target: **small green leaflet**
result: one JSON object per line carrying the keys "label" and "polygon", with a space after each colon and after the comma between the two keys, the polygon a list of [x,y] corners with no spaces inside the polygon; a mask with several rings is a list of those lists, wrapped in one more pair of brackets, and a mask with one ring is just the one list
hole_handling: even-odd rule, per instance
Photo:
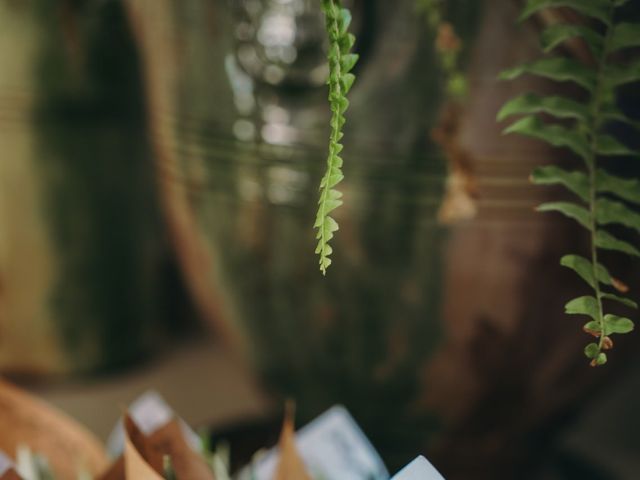
{"label": "small green leaflet", "polygon": [[597,199],[596,220],[600,225],[617,224],[636,230],[640,233],[640,214],[632,210],[623,203],[604,198]]}
{"label": "small green leaflet", "polygon": [[609,11],[609,2],[606,0],[528,0],[525,8],[520,17],[521,21],[525,20],[535,13],[543,9],[548,8],[566,7],[571,8],[584,15],[597,19],[606,24],[610,24]]}
{"label": "small green leaflet", "polygon": [[[561,265],[573,270],[588,284],[595,289],[596,284],[594,276],[594,271],[592,263],[585,258],[578,255],[565,255],[561,260]],[[596,269],[598,279],[599,283],[607,285],[613,285],[613,281],[610,274],[605,267],[599,264]]]}
{"label": "small green leaflet", "polygon": [[585,106],[571,99],[560,96],[541,96],[532,93],[528,93],[517,97],[507,102],[500,111],[497,118],[500,122],[513,115],[540,113],[545,113],[561,119],[568,118],[583,120],[587,119],[589,112]]}
{"label": "small green leaflet", "polygon": [[547,28],[541,35],[541,42],[543,51],[548,52],[567,41],[576,37],[582,38],[589,47],[594,56],[599,55],[603,46],[604,40],[603,36],[587,26],[563,23],[558,23]]}
{"label": "small green leaflet", "polygon": [[545,58],[538,61],[509,69],[501,73],[499,78],[505,80],[512,80],[525,74],[529,74],[538,76],[561,82],[569,81],[578,84],[588,91],[593,92],[595,88],[596,80],[594,72],[576,60],[564,58]]}
{"label": "small green leaflet", "polygon": [[613,235],[602,229],[598,229],[595,238],[596,247],[603,249],[617,251],[631,256],[640,257],[640,251],[634,246],[627,242],[620,240]]}
{"label": "small green leaflet", "polygon": [[516,133],[538,139],[557,147],[564,147],[568,148],[585,160],[589,157],[589,149],[587,139],[577,131],[571,130],[563,126],[554,124],[546,124],[536,116],[527,116],[517,121],[504,130],[504,134]]}
{"label": "small green leaflet", "polygon": [[624,334],[629,333],[634,330],[634,325],[633,321],[627,318],[614,315],[610,314],[606,314],[604,318],[605,326],[605,335],[616,334]]}
{"label": "small green leaflet", "polygon": [[640,180],[632,178],[621,178],[608,173],[605,169],[598,169],[597,174],[597,190],[601,193],[608,193],[613,194],[627,201],[640,205]]}
{"label": "small green leaflet", "polygon": [[588,229],[590,229],[590,220],[591,216],[588,210],[576,204],[567,202],[548,202],[537,207],[537,211],[542,212],[548,212],[552,211],[559,212],[570,218],[576,220],[579,224]]}
{"label": "small green leaflet", "polygon": [[628,298],[619,296],[614,294],[607,293],[603,293],[605,294],[602,294],[602,298],[608,300],[615,301],[633,309],[638,309],[638,304],[634,301]]}
{"label": "small green leaflet", "polygon": [[610,135],[603,135],[605,134],[597,136],[596,149],[596,153],[605,156],[635,156],[639,153],[632,150]]}
{"label": "small green leaflet", "polygon": [[567,171],[554,165],[539,167],[535,168],[531,176],[531,180],[534,184],[541,185],[548,185],[561,184],[578,196],[587,203],[589,196],[589,181],[586,174],[581,171]]}
{"label": "small green leaflet", "polygon": [[570,314],[574,314],[587,315],[596,320],[598,319],[598,306],[597,299],[592,296],[583,296],[572,300],[565,305],[565,313]]}
{"label": "small green leaflet", "polygon": [[607,68],[605,77],[606,81],[606,85],[609,90],[626,84],[640,81],[640,60],[636,60],[627,65],[612,65]]}
{"label": "small green leaflet", "polygon": [[[586,346],[584,351],[587,358],[596,358],[599,353],[600,350],[598,344],[594,343],[591,343]],[[589,324],[588,324],[584,327],[589,328]],[[598,329],[594,331],[599,331],[599,329]],[[595,326],[598,327],[597,323]],[[592,322],[595,323],[597,322]]]}
{"label": "small green leaflet", "polygon": [[614,27],[611,42],[611,51],[617,51],[626,48],[636,47],[640,46],[640,24],[636,23],[620,23]]}

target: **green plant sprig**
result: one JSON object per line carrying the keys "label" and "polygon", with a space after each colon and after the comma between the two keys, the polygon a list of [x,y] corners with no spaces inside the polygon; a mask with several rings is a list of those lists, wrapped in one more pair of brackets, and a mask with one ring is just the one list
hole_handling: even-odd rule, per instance
{"label": "green plant sprig", "polygon": [[[591,287],[593,294],[573,299],[564,306],[567,314],[585,315],[590,318],[583,330],[598,340],[586,346],[585,353],[594,367],[607,363],[606,351],[613,347],[611,334],[626,334],[634,329],[633,320],[605,312],[605,301],[613,301],[637,309],[636,302],[620,295],[629,289],[612,275],[599,261],[600,250],[613,250],[629,256],[640,257],[640,251],[633,245],[617,238],[602,227],[617,224],[640,232],[640,215],[627,204],[640,205],[640,180],[615,177],[598,163],[602,157],[640,155],[612,136],[605,133],[605,128],[615,121],[638,126],[616,106],[616,91],[620,86],[640,80],[640,64],[638,60],[622,65],[614,60],[614,54],[630,47],[640,47],[640,24],[616,22],[615,13],[629,0],[528,0],[521,18],[525,20],[543,8],[567,7],[600,24],[598,31],[590,26],[561,23],[548,28],[541,36],[543,51],[549,52],[567,40],[581,38],[593,55],[594,61],[588,64],[569,58],[552,56],[502,72],[501,78],[510,80],[527,73],[557,81],[571,81],[587,92],[587,99],[584,104],[563,96],[544,96],[528,93],[508,101],[498,114],[499,122],[513,115],[525,115],[504,130],[506,134],[515,133],[535,138],[557,147],[567,148],[583,160],[584,169],[568,171],[553,165],[536,168],[532,175],[532,182],[541,185],[561,184],[577,197],[577,202],[550,202],[537,207],[540,212],[558,212],[576,221],[590,233],[590,258],[572,254],[561,258],[561,265],[571,269]],[[545,122],[539,117],[540,112],[563,122]]]}
{"label": "green plant sprig", "polygon": [[324,276],[331,263],[332,248],[329,242],[339,228],[338,223],[329,214],[343,204],[342,193],[335,188],[337,184],[341,182],[344,177],[342,170],[343,161],[340,155],[343,148],[341,141],[343,134],[342,129],[345,122],[344,114],[349,106],[349,102],[346,96],[355,81],[355,77],[351,72],[358,59],[358,55],[350,53],[355,41],[354,35],[348,32],[352,14],[346,9],[341,7],[339,0],[322,0],[322,7],[326,21],[326,27],[329,39],[329,51],[328,55],[329,67],[329,99],[332,116],[330,123],[331,130],[329,142],[329,149],[326,172],[321,181],[317,215],[314,227],[318,230],[316,237],[318,241],[316,252],[319,256],[319,267]]}
{"label": "green plant sprig", "polygon": [[444,11],[446,6],[446,0],[417,0],[417,9],[425,17],[428,27],[435,35],[434,48],[444,76],[446,93],[450,100],[457,102],[463,101],[468,93],[468,82],[461,65],[462,43],[452,24],[445,19]]}

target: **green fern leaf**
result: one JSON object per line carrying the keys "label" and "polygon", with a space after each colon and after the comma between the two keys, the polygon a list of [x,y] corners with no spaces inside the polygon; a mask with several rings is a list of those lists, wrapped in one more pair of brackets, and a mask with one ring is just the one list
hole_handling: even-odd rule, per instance
{"label": "green fern leaf", "polygon": [[546,8],[569,7],[576,11],[585,15],[599,20],[607,25],[611,23],[609,11],[610,3],[606,0],[528,0],[527,4],[524,11],[520,17],[520,21],[525,20],[539,11]]}
{"label": "green fern leaf", "polygon": [[358,54],[344,54],[340,60],[341,64],[342,75],[350,72],[353,68],[357,62],[358,58]]}
{"label": "green fern leaf", "polygon": [[529,93],[517,97],[507,102],[499,112],[497,117],[498,121],[502,121],[511,116],[516,115],[540,113],[545,113],[561,119],[567,118],[571,118],[585,121],[588,117],[589,113],[587,108],[580,103],[565,97],[555,96],[543,97],[535,94]]}
{"label": "green fern leaf", "polygon": [[617,224],[633,229],[640,232],[640,214],[632,210],[623,203],[604,198],[599,198],[596,203],[596,220],[600,225]]}
{"label": "green fern leaf", "polygon": [[586,174],[580,171],[567,171],[557,166],[549,165],[551,166],[538,167],[532,172],[531,179],[534,184],[541,185],[548,185],[561,184],[577,195],[586,202],[589,200],[589,181]]}
{"label": "green fern leaf", "polygon": [[[596,276],[594,276],[594,270],[593,265],[590,261],[583,257],[578,255],[566,255],[561,258],[560,264],[575,271],[581,278],[595,290],[596,286]],[[598,282],[607,285],[613,285],[613,280],[607,269],[599,263],[595,269]]]}
{"label": "green fern leaf", "polygon": [[606,314],[604,318],[605,330],[604,335],[619,334],[625,334],[629,333],[634,330],[634,325],[633,321],[625,317],[622,317],[610,314]]}
{"label": "green fern leaf", "polygon": [[500,74],[499,78],[503,80],[511,80],[526,74],[534,75],[560,82],[573,82],[579,85],[588,91],[593,93],[596,82],[596,77],[593,71],[578,61],[566,58],[545,58],[535,62],[515,67],[504,71]]}
{"label": "green fern leaf", "polygon": [[604,37],[592,29],[582,25],[575,25],[563,23],[559,23],[547,28],[541,35],[541,43],[543,51],[549,52],[566,41],[573,38],[582,38],[595,56],[599,55],[602,49],[604,41]]}
{"label": "green fern leaf", "polygon": [[595,238],[595,243],[598,248],[616,251],[632,256],[640,257],[640,250],[627,242],[618,239],[614,236],[601,229],[597,231]]}
{"label": "green fern leaf", "polygon": [[345,122],[344,114],[349,105],[346,95],[353,85],[356,77],[351,72],[358,59],[358,55],[350,53],[355,41],[355,37],[347,31],[351,22],[351,14],[347,9],[341,8],[339,0],[322,0],[322,7],[326,21],[326,26],[330,44],[329,53],[329,98],[332,115],[330,122],[331,131],[329,143],[329,152],[327,160],[327,168],[320,184],[320,197],[318,203],[318,210],[314,226],[317,230],[316,238],[318,242],[315,252],[319,255],[319,263],[320,269],[324,275],[332,262],[330,258],[333,250],[329,243],[334,237],[335,232],[339,230],[339,225],[329,214],[343,204],[342,193],[334,188],[345,178],[342,172],[343,161],[340,155],[343,147],[340,141],[343,137],[342,128]]}
{"label": "green fern leaf", "polygon": [[504,134],[516,133],[542,140],[556,147],[564,147],[568,148],[585,160],[589,158],[589,149],[587,139],[582,135],[576,131],[572,130],[560,125],[551,125],[543,123],[538,117],[533,116],[529,116],[521,119],[504,130]]}
{"label": "green fern leaf", "polygon": [[355,75],[354,75],[350,73],[347,73],[342,77],[341,82],[342,89],[344,93],[345,95],[349,92],[355,81]]}
{"label": "green fern leaf", "polygon": [[559,212],[574,220],[587,229],[591,229],[591,216],[588,210],[576,204],[567,202],[549,202],[538,206],[536,210],[540,212]]}
{"label": "green fern leaf", "polygon": [[[607,363],[607,355],[601,351],[602,349],[598,344],[592,343],[585,348],[585,354],[588,358],[592,359],[591,366],[601,366]],[[585,326],[586,329],[589,326]]]}
{"label": "green fern leaf", "polygon": [[640,122],[626,117],[623,113],[616,109],[609,110],[602,111],[602,118],[603,124],[612,123],[621,123],[631,127],[636,130],[640,131]]}
{"label": "green fern leaf", "polygon": [[607,68],[605,77],[607,91],[611,92],[617,87],[627,84],[640,81],[640,60],[636,60],[628,65],[620,66],[612,65]]}
{"label": "green fern leaf", "polygon": [[565,313],[570,314],[576,314],[585,315],[589,316],[595,320],[598,320],[598,313],[599,311],[598,302],[596,298],[592,296],[583,296],[574,299],[569,302],[565,305]]}
{"label": "green fern leaf", "polygon": [[626,306],[634,309],[638,309],[638,304],[634,301],[628,298],[616,295],[609,293],[603,293],[601,296],[602,299],[605,299],[618,302]]}
{"label": "green fern leaf", "polygon": [[628,156],[639,155],[639,153],[629,148],[610,135],[602,134],[603,135],[598,135],[595,148],[597,154],[605,156]]}
{"label": "green fern leaf", "polygon": [[640,180],[636,179],[626,179],[610,174],[602,169],[598,169],[597,174],[597,191],[601,193],[611,193],[627,201],[640,204]]}
{"label": "green fern leaf", "polygon": [[612,101],[602,105],[601,112],[602,119],[608,122],[618,122],[626,124],[631,124],[638,123],[628,118]]}
{"label": "green fern leaf", "polygon": [[[607,360],[606,354],[602,352],[602,346],[598,344],[594,343],[589,343],[585,348],[584,352],[587,358],[592,359],[591,366],[600,366],[606,364]],[[588,323],[584,326],[584,330],[591,333],[595,333],[599,336],[603,337],[606,335],[602,333],[602,328],[599,322],[592,321]]]}
{"label": "green fern leaf", "polygon": [[[589,343],[585,348],[584,352],[587,358],[594,359],[599,355],[600,349],[597,343]],[[600,332],[600,325],[596,322],[590,322],[585,325],[585,329],[587,329]],[[593,329],[591,328],[592,326],[597,328]]]}
{"label": "green fern leaf", "polygon": [[640,46],[640,24],[636,23],[620,23],[613,28],[611,43],[611,51],[614,52],[622,49]]}
{"label": "green fern leaf", "polygon": [[[348,30],[352,20],[352,16],[349,10],[344,8],[338,10],[339,19],[338,32],[338,40],[343,37],[348,33]],[[343,51],[343,53],[347,53],[347,51]],[[337,1],[335,5],[338,5]]]}
{"label": "green fern leaf", "polygon": [[[559,57],[547,58],[502,72],[501,79],[513,79],[525,74],[531,74],[557,81],[573,82],[588,91],[582,103],[560,97],[541,97],[531,94],[523,95],[507,103],[498,114],[499,120],[515,115],[531,115],[513,123],[504,133],[516,133],[539,139],[553,146],[570,149],[584,160],[584,170],[571,172],[552,166],[537,168],[532,175],[533,183],[549,185],[561,184],[584,201],[586,207],[570,202],[553,202],[540,205],[538,211],[557,211],[577,221],[590,232],[591,247],[590,259],[575,255],[564,255],[560,264],[571,269],[593,289],[594,294],[574,299],[566,305],[566,313],[589,315],[593,320],[585,325],[586,332],[599,338],[598,342],[587,345],[585,355],[592,360],[592,367],[607,363],[605,351],[613,346],[607,335],[614,333],[629,333],[634,325],[628,318],[605,314],[602,300],[611,300],[632,308],[639,308],[633,300],[602,291],[602,286],[610,286],[621,292],[626,292],[628,287],[612,277],[599,260],[600,250],[610,250],[634,257],[640,256],[640,249],[602,229],[598,225],[618,224],[640,232],[640,213],[611,196],[640,206],[640,180],[617,177],[598,167],[601,158],[615,156],[636,157],[640,154],[604,131],[609,124],[621,122],[640,131],[640,122],[628,118],[617,105],[617,87],[640,81],[640,57],[621,65],[621,57],[614,54],[620,50],[640,46],[640,24],[613,22],[619,16],[615,9],[625,4],[628,0],[528,0],[521,18],[525,19],[544,8],[567,7],[587,17],[599,20],[603,25],[592,28],[592,21],[578,21],[575,25],[561,24],[550,26],[541,35],[542,48],[548,52],[566,41],[578,37],[588,45],[593,55],[593,62],[580,63],[576,60]],[[565,121],[560,124],[550,124],[538,117],[542,113]]]}

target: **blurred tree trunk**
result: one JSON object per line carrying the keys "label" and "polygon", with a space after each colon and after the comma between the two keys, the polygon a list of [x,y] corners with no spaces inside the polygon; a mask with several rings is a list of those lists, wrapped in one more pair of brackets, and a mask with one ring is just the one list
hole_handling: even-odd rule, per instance
{"label": "blurred tree trunk", "polygon": [[165,279],[163,270],[169,262],[155,203],[153,176],[144,129],[144,111],[136,52],[120,2],[66,1],[0,2],[0,56],[4,65],[0,76],[1,148],[0,173],[0,371],[33,375],[99,371],[125,365],[146,355],[162,333],[163,292]]}

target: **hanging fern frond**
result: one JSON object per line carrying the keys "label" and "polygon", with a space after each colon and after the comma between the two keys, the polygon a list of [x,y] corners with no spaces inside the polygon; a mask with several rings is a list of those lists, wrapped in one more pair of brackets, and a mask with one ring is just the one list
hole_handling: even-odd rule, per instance
{"label": "hanging fern frond", "polygon": [[[613,347],[610,335],[630,333],[635,326],[631,319],[605,312],[605,301],[612,301],[637,310],[638,306],[633,300],[619,295],[628,292],[628,287],[611,275],[599,261],[600,250],[615,251],[631,257],[640,257],[640,250],[635,246],[618,238],[603,228],[610,225],[619,225],[640,233],[640,214],[631,206],[640,206],[640,179],[616,177],[599,164],[602,157],[621,156],[637,158],[640,154],[604,131],[604,127],[618,121],[636,127],[638,123],[625,115],[616,105],[616,89],[622,85],[640,81],[640,60],[621,65],[615,62],[613,54],[624,49],[640,46],[640,24],[616,22],[616,11],[628,0],[529,0],[521,17],[523,21],[544,8],[567,7],[590,20],[583,25],[563,23],[549,27],[541,35],[542,50],[548,53],[565,42],[579,38],[586,44],[596,61],[586,64],[573,59],[556,56],[513,68],[501,74],[501,78],[509,80],[528,74],[562,82],[572,82],[586,91],[587,99],[584,103],[562,96],[544,96],[528,93],[507,102],[497,116],[499,121],[517,115],[523,117],[505,129],[505,133],[515,133],[535,138],[557,147],[567,149],[582,159],[584,166],[582,170],[568,171],[556,166],[539,167],[531,174],[533,183],[541,185],[562,185],[575,195],[575,201],[551,202],[539,206],[538,211],[560,213],[577,222],[590,233],[591,245],[589,258],[572,254],[562,257],[560,264],[574,271],[592,290],[593,294],[570,300],[565,307],[566,314],[587,316],[589,320],[582,329],[598,340],[587,345],[584,352],[594,367],[607,362],[606,351]],[[543,114],[553,120],[545,121],[537,114]]]}
{"label": "hanging fern frond", "polygon": [[342,205],[342,193],[335,188],[337,184],[341,182],[344,177],[342,170],[343,161],[340,155],[343,148],[341,141],[343,134],[342,129],[345,122],[344,114],[349,105],[347,94],[355,81],[355,77],[351,72],[358,59],[358,55],[350,53],[355,41],[354,35],[348,32],[352,14],[346,9],[341,7],[339,0],[322,0],[322,8],[325,15],[327,32],[329,39],[329,99],[332,116],[330,123],[331,130],[329,142],[329,149],[326,172],[321,181],[317,215],[314,227],[318,230],[316,237],[318,241],[316,252],[319,256],[319,265],[323,275],[331,264],[332,247],[329,242],[339,228],[338,223],[329,215],[332,211]]}

